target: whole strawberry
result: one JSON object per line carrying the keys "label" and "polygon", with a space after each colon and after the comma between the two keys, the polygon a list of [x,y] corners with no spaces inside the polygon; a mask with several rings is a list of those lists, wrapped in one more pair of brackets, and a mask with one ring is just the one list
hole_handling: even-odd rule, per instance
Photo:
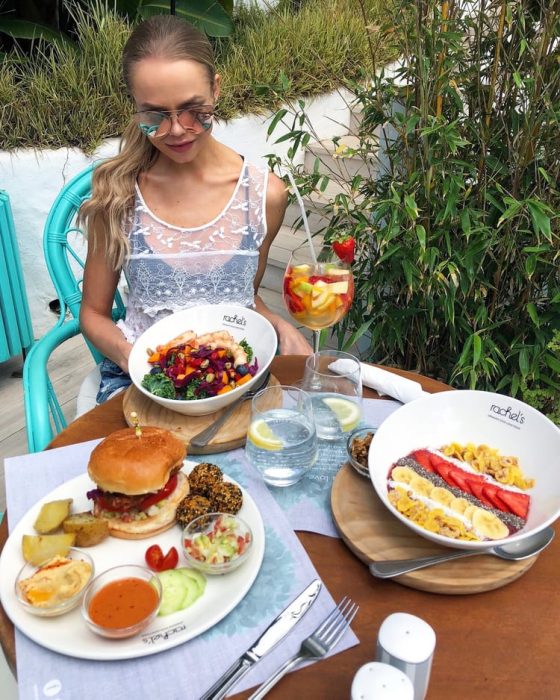
{"label": "whole strawberry", "polygon": [[350,236],[346,235],[333,241],[332,246],[334,252],[341,261],[347,264],[351,264],[354,260],[355,254],[355,239]]}

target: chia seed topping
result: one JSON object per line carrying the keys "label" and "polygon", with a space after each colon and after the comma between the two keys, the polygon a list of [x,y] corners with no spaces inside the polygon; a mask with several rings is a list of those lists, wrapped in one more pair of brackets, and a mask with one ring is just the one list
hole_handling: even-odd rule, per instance
{"label": "chia seed topping", "polygon": [[417,462],[413,458],[407,457],[399,459],[394,466],[399,466],[408,467],[415,471],[418,475],[428,480],[436,486],[444,488],[450,492],[456,497],[463,498],[472,504],[491,513],[500,519],[508,528],[516,530],[521,529],[526,524],[526,520],[517,516],[512,513],[504,512],[488,506],[472,495],[456,487],[449,484],[442,478],[438,475],[425,469]]}

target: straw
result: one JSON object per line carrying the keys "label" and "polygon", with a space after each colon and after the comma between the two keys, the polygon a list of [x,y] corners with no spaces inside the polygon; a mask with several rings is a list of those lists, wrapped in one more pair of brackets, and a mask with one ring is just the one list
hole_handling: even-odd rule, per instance
{"label": "straw", "polygon": [[306,232],[310,250],[313,263],[316,264],[317,260],[315,253],[314,247],[312,241],[312,236],[309,227],[306,213],[304,204],[300,193],[293,177],[292,173],[288,170],[287,174],[292,186],[295,195],[301,210],[303,224]]}

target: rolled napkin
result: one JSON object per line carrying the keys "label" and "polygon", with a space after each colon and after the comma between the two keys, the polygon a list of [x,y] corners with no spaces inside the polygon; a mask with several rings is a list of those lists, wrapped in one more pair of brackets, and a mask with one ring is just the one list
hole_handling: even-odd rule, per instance
{"label": "rolled napkin", "polygon": [[[367,386],[376,390],[379,394],[389,396],[403,403],[407,403],[423,396],[428,395],[422,388],[420,383],[376,367],[362,363],[360,363],[361,369],[362,383]],[[344,374],[349,370],[346,366],[347,360],[343,359],[339,359],[329,365],[329,369],[339,374]]]}

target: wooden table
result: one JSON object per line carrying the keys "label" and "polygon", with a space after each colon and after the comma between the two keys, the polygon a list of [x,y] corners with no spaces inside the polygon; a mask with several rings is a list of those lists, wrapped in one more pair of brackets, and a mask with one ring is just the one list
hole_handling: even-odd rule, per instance
{"label": "wooden table", "polygon": [[[560,537],[556,539],[530,570],[519,580],[500,589],[475,595],[445,596],[416,591],[393,582],[375,579],[364,564],[351,554],[342,541],[310,533],[297,533],[319,573],[335,600],[347,594],[360,605],[360,611],[352,626],[361,643],[353,648],[287,676],[270,694],[270,698],[305,698],[309,700],[349,699],[352,678],[361,665],[374,659],[376,638],[380,624],[391,613],[400,611],[418,615],[431,624],[436,631],[437,643],[427,700],[560,700],[560,673],[556,664],[560,654],[560,594],[558,578],[560,571]],[[123,417],[121,397],[117,397],[79,418],[54,439],[51,447],[59,447],[102,437],[126,425]],[[293,382],[302,375],[304,357],[278,357],[273,361],[272,371],[283,384]],[[0,607],[0,640],[10,666],[15,674],[15,647],[13,626]],[[450,389],[446,385],[399,370],[391,370],[420,381],[425,391],[436,392]],[[7,539],[7,526],[5,517],[0,529],[0,547]],[[366,389],[363,395],[375,398],[376,393]],[[247,698],[249,693],[236,694],[235,699]]]}

